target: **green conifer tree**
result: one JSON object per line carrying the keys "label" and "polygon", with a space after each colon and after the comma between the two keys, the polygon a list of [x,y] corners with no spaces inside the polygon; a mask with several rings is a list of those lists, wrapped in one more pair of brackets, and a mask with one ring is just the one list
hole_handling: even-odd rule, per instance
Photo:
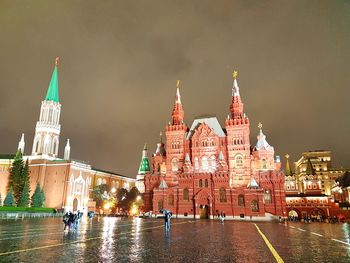
{"label": "green conifer tree", "polygon": [[4,206],[15,206],[15,201],[13,193],[13,191],[12,187],[11,187],[8,192],[6,197],[4,201]]}
{"label": "green conifer tree", "polygon": [[9,183],[8,187],[9,191],[12,188],[16,204],[20,201],[21,194],[23,187],[22,179],[23,163],[22,155],[21,151],[17,151],[14,160],[10,169]]}
{"label": "green conifer tree", "polygon": [[0,206],[2,206],[2,197],[0,192]]}
{"label": "green conifer tree", "polygon": [[45,205],[46,198],[44,192],[42,187],[40,190],[41,207],[44,207]]}
{"label": "green conifer tree", "polygon": [[[21,200],[23,193],[25,184],[27,184],[28,190],[28,194],[29,194],[31,189],[30,188],[29,171],[29,164],[28,159],[27,159],[24,166],[22,170],[21,176],[21,180],[20,185],[21,196],[20,200]],[[28,199],[29,201],[29,196]]]}
{"label": "green conifer tree", "polygon": [[31,206],[34,207],[42,207],[43,204],[42,197],[41,189],[39,184],[37,184],[36,188],[31,198]]}
{"label": "green conifer tree", "polygon": [[18,205],[19,206],[24,207],[28,207],[30,202],[29,189],[29,187],[28,182],[25,182],[22,192],[20,201]]}

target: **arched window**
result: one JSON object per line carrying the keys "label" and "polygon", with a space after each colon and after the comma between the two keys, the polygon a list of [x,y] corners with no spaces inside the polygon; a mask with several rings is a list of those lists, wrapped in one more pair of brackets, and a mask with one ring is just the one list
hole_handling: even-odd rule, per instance
{"label": "arched window", "polygon": [[220,188],[220,202],[226,202],[227,201],[226,196],[226,191],[224,187]]}
{"label": "arched window", "polygon": [[259,208],[257,200],[253,200],[251,203],[251,208],[252,212],[258,212],[259,210]]}
{"label": "arched window", "polygon": [[266,159],[263,159],[262,162],[262,167],[263,169],[267,169],[267,163]]}
{"label": "arched window", "polygon": [[245,206],[245,202],[244,195],[243,196],[242,194],[238,196],[238,206],[243,207]]}
{"label": "arched window", "polygon": [[205,179],[205,187],[208,188],[208,179]]}
{"label": "arched window", "polygon": [[99,178],[97,180],[97,185],[101,185],[102,184],[102,180],[103,179]]}
{"label": "arched window", "polygon": [[269,189],[266,189],[264,192],[264,203],[266,204],[270,204],[271,202],[271,194]]}
{"label": "arched window", "polygon": [[202,179],[200,179],[199,182],[199,187],[201,188],[203,186],[202,183]]}
{"label": "arched window", "polygon": [[169,194],[168,199],[168,205],[173,206],[174,204],[174,195],[173,194]]}
{"label": "arched window", "polygon": [[178,171],[178,160],[179,159],[176,158],[172,159],[172,171]]}
{"label": "arched window", "polygon": [[216,169],[216,161],[215,156],[211,156],[210,161],[211,159],[211,164],[210,164],[212,172],[213,171],[217,170]]}
{"label": "arched window", "polygon": [[195,157],[195,169],[198,170],[199,168],[199,161],[198,157]]}
{"label": "arched window", "polygon": [[243,165],[243,157],[241,155],[237,155],[239,156],[236,156],[235,160],[236,164],[236,167],[242,167]]}
{"label": "arched window", "polygon": [[183,200],[185,201],[189,201],[189,189],[187,188],[186,187],[183,191]]}
{"label": "arched window", "polygon": [[202,164],[202,169],[203,171],[207,171],[209,167],[208,162],[208,160],[206,156],[203,156],[201,160]]}

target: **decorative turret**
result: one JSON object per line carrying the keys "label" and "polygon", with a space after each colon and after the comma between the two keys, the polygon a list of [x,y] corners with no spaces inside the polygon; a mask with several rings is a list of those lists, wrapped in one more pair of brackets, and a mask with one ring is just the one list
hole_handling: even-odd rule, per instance
{"label": "decorative turret", "polygon": [[177,87],[176,93],[176,97],[174,107],[172,113],[172,125],[178,125],[183,124],[184,118],[184,113],[181,101],[181,97],[179,89],[180,80],[177,80],[176,88]]}
{"label": "decorative turret", "polygon": [[71,148],[70,145],[70,141],[68,138],[67,141],[64,151],[64,159],[66,160],[70,160],[70,152]]}
{"label": "decorative turret", "polygon": [[148,161],[147,150],[147,144],[145,144],[142,152],[142,157],[140,165],[138,172],[138,174],[145,174],[150,172],[149,159]]}
{"label": "decorative turret", "polygon": [[258,127],[259,129],[259,133],[257,137],[257,143],[254,149],[257,150],[261,150],[274,151],[274,148],[268,144],[268,142],[266,140],[266,135],[263,134],[262,127],[262,123],[259,123]]}
{"label": "decorative turret", "polygon": [[57,157],[58,152],[60,129],[59,118],[60,120],[61,105],[59,101],[58,82],[58,73],[57,69],[58,65],[58,58],[56,58],[55,63],[54,69],[52,75],[45,99],[41,102],[41,108],[39,120],[36,125],[35,134],[33,144],[32,155],[45,155],[53,157]]}
{"label": "decorative turret", "polygon": [[293,175],[292,170],[290,165],[289,156],[290,158],[289,154],[286,154],[285,156],[286,160],[285,171],[285,175],[287,176],[291,176]]}
{"label": "decorative turret", "polygon": [[25,144],[24,137],[24,133],[22,133],[21,140],[19,141],[18,148],[18,152],[19,150],[22,154],[22,155],[24,154]]}
{"label": "decorative turret", "polygon": [[162,132],[160,132],[160,140],[157,144],[157,148],[155,153],[154,156],[166,156],[166,152],[163,141],[162,140]]}

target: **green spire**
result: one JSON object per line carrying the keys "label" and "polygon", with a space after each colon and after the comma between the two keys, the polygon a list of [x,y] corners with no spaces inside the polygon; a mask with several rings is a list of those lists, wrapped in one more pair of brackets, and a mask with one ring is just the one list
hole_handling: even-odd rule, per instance
{"label": "green spire", "polygon": [[138,174],[145,174],[150,172],[149,159],[148,161],[147,151],[147,147],[146,143],[143,149],[142,156],[142,157],[139,169]]}
{"label": "green spire", "polygon": [[315,175],[315,172],[310,159],[309,157],[307,161],[306,175]]}
{"label": "green spire", "polygon": [[50,101],[59,102],[59,98],[58,83],[58,73],[57,69],[58,61],[59,58],[57,57],[55,61],[55,65],[50,82],[47,92],[45,100]]}

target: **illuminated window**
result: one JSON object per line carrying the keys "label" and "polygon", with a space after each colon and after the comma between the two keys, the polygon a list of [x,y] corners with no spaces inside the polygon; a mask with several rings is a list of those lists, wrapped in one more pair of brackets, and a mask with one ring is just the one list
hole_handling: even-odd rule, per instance
{"label": "illuminated window", "polygon": [[195,169],[198,170],[199,168],[199,161],[198,157],[195,157]]}
{"label": "illuminated window", "polygon": [[267,190],[269,189],[265,190],[264,195],[264,203],[266,204],[270,204],[271,202],[271,194],[269,190]]}
{"label": "illuminated window", "polygon": [[227,201],[226,196],[226,191],[224,187],[220,188],[220,202],[226,202]]}
{"label": "illuminated window", "polygon": [[258,212],[259,210],[259,208],[257,200],[253,200],[251,203],[251,208],[252,212]]}
{"label": "illuminated window", "polygon": [[236,156],[235,160],[236,164],[236,167],[242,167],[243,165],[243,159],[241,155],[237,155],[239,156]]}
{"label": "illuminated window", "polygon": [[186,187],[183,191],[183,200],[185,201],[189,201],[189,189],[187,188]]}

